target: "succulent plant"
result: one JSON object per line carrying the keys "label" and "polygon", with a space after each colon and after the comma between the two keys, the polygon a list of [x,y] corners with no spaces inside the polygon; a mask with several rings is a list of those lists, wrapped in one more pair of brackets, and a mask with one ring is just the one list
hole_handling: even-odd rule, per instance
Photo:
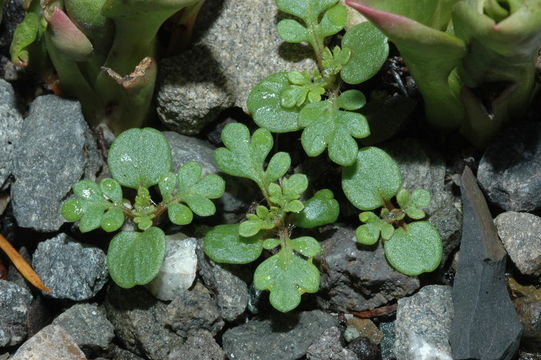
{"label": "succulent plant", "polygon": [[475,145],[484,146],[506,121],[523,116],[537,89],[535,82],[535,64],[541,44],[541,0],[355,0],[347,0],[346,4],[358,10],[384,33],[396,45],[404,59],[424,98],[427,118],[432,125],[445,129],[457,128]]}
{"label": "succulent plant", "polygon": [[27,12],[23,21],[16,29],[10,51],[13,63],[24,67],[35,60],[38,64],[45,56],[50,59],[58,75],[63,92],[80,100],[86,117],[91,125],[106,123],[116,134],[131,127],[140,127],[148,116],[156,77],[156,36],[161,25],[173,15],[182,11],[180,18],[190,33],[196,15],[204,0],[125,0],[41,0],[41,2],[29,0],[25,2]]}

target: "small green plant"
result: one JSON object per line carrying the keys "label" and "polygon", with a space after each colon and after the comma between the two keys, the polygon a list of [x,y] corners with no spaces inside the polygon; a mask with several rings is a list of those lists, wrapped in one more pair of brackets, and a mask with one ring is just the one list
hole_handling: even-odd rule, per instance
{"label": "small green plant", "polygon": [[[356,207],[364,212],[360,213],[359,218],[365,224],[358,227],[356,231],[356,237],[358,242],[365,245],[373,245],[381,238],[384,243],[384,252],[389,263],[397,270],[407,275],[414,276],[435,270],[440,264],[442,256],[442,241],[436,228],[427,221],[416,221],[424,218],[426,214],[422,209],[429,205],[431,196],[426,190],[419,189],[412,192],[402,188],[402,178],[399,168],[392,158],[381,149],[374,147],[366,147],[359,151],[355,165],[343,168],[342,177],[342,187],[347,198]],[[381,208],[378,216],[372,211]],[[396,206],[392,201],[396,196]]]}
{"label": "small green plant", "polygon": [[317,60],[317,68],[310,71],[302,71],[282,72],[271,75],[260,82],[251,92],[248,99],[248,107],[256,124],[272,132],[281,133],[302,130],[301,143],[306,153],[312,157],[320,155],[327,149],[329,157],[333,162],[343,166],[348,166],[354,164],[358,149],[356,138],[366,138],[370,133],[366,118],[356,111],[362,108],[366,102],[364,94],[358,89],[352,89],[342,92],[343,82],[353,85],[362,83],[377,73],[388,56],[387,38],[367,21],[351,29],[342,37],[341,46],[325,47],[329,37],[343,30],[347,20],[347,9],[336,0],[276,0],[279,9],[302,20],[303,24],[293,19],[283,19],[277,25],[278,33],[284,41],[293,43],[306,42],[310,44]]}
{"label": "small green plant", "polygon": [[34,65],[34,70],[44,66],[49,58],[58,76],[62,90],[67,95],[79,98],[87,121],[93,126],[104,122],[117,134],[129,128],[142,126],[149,114],[157,71],[156,59],[157,47],[156,36],[161,25],[174,14],[179,14],[179,20],[187,29],[189,35],[196,16],[204,0],[37,0],[26,0],[24,6],[27,12],[22,23],[16,28],[10,50],[12,61],[19,66]]}
{"label": "small green plant", "polygon": [[430,124],[441,129],[460,129],[461,133],[475,145],[483,147],[509,119],[517,119],[526,114],[527,109],[539,87],[536,84],[536,62],[541,45],[541,0],[348,0],[347,4],[359,11],[389,37],[399,50],[423,97],[427,119]]}
{"label": "small green plant", "polygon": [[[200,216],[210,216],[216,212],[216,207],[210,199],[218,199],[224,192],[225,184],[222,178],[214,174],[202,176],[202,166],[195,162],[189,162],[182,165],[176,174],[171,172],[172,163],[170,147],[165,137],[158,131],[151,128],[125,130],[113,143],[108,154],[108,165],[112,177],[101,180],[99,184],[88,180],[81,180],[73,186],[74,197],[67,200],[62,206],[62,215],[70,222],[79,221],[79,230],[84,233],[100,228],[107,232],[113,232],[121,229],[127,218],[138,230],[122,230],[112,238],[108,248],[107,261],[110,276],[119,286],[127,288],[148,283],[157,275],[163,261],[166,245],[164,232],[157,226],[162,215],[167,214],[170,221],[178,225],[186,225],[192,222],[194,213]],[[122,186],[136,191],[135,199],[133,203],[123,197]],[[158,203],[152,198],[149,189],[156,186],[161,199]]]}
{"label": "small green plant", "polygon": [[273,307],[285,313],[298,306],[302,293],[315,293],[319,288],[319,271],[312,262],[312,258],[320,253],[320,246],[317,240],[310,236],[291,237],[293,227],[311,228],[335,222],[339,213],[339,205],[328,188],[317,192],[313,196],[304,202],[301,197],[308,187],[307,177],[301,173],[286,176],[291,164],[290,155],[282,151],[272,155],[265,169],[265,161],[273,146],[273,138],[268,130],[259,128],[251,136],[246,125],[235,123],[226,126],[221,134],[225,147],[215,150],[215,162],[221,171],[231,175],[250,179],[257,184],[265,200],[265,205],[258,205],[253,213],[247,214],[245,221],[239,224],[221,225],[214,228],[205,235],[204,251],[212,260],[223,263],[242,264],[253,262],[260,257],[264,249],[271,252],[271,256],[259,264],[254,274],[254,284],[257,289],[270,291],[270,301]]}

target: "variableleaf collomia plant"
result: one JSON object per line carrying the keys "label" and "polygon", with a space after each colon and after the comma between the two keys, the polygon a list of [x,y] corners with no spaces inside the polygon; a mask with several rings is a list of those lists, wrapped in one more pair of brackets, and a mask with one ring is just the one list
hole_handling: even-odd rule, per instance
{"label": "variableleaf collomia plant", "polygon": [[348,0],[347,4],[358,10],[395,43],[404,59],[424,99],[427,118],[432,125],[445,129],[458,128],[474,145],[483,146],[508,119],[520,119],[525,113],[538,87],[535,83],[535,64],[541,45],[541,0]]}
{"label": "variableleaf collomia plant", "polygon": [[302,228],[311,228],[331,223],[337,220],[339,212],[338,202],[334,199],[332,191],[325,189],[319,191],[306,201],[301,201],[301,195],[307,190],[308,182],[306,175],[298,174],[286,176],[291,164],[290,154],[282,152],[275,153],[264,167],[265,161],[273,146],[273,137],[267,129],[258,129],[251,136],[247,127],[243,124],[235,123],[226,126],[222,133],[222,140],[225,146],[216,150],[214,155],[216,164],[221,171],[231,175],[250,179],[257,184],[265,200],[265,204],[257,206],[254,213],[247,214],[245,221],[239,224],[219,225],[205,234],[204,251],[212,260],[223,263],[242,264],[253,262],[260,257],[264,249],[272,254],[259,264],[254,274],[254,284],[257,289],[270,291],[270,301],[273,307],[283,312],[290,311],[299,305],[302,293],[315,293],[319,288],[320,272],[311,260],[321,252],[319,242],[311,236],[292,237],[292,229],[296,226]]}
{"label": "variableleaf collomia plant", "polygon": [[25,4],[27,11],[25,18],[15,31],[10,51],[13,63],[23,66],[33,62],[38,64],[48,57],[51,61],[58,75],[62,89],[68,95],[77,97],[80,101],[87,120],[92,125],[106,123],[116,134],[131,127],[140,127],[149,114],[156,76],[156,36],[161,25],[172,15],[182,10],[185,14],[184,23],[193,25],[193,20],[204,0],[27,0]]}
{"label": "variableleaf collomia plant", "polygon": [[[170,221],[178,225],[186,225],[192,222],[193,214],[201,216],[211,216],[217,211],[211,199],[220,198],[224,192],[225,184],[222,178],[214,174],[202,176],[202,166],[195,162],[189,162],[182,165],[176,174],[171,172],[172,163],[170,147],[165,137],[158,131],[151,128],[125,130],[113,143],[108,154],[108,164],[112,178],[103,179],[99,184],[88,180],[81,180],[73,186],[74,197],[63,203],[62,214],[68,221],[79,221],[79,230],[84,233],[99,228],[107,232],[113,232],[121,229],[127,219],[136,225],[137,230],[122,230],[113,237],[108,247],[107,262],[110,276],[119,286],[127,288],[148,283],[157,275],[162,264],[166,249],[165,234],[157,225],[161,216],[167,214]],[[133,189],[137,192],[133,203],[123,197],[122,187]],[[156,186],[161,200],[152,199],[149,189]]]}

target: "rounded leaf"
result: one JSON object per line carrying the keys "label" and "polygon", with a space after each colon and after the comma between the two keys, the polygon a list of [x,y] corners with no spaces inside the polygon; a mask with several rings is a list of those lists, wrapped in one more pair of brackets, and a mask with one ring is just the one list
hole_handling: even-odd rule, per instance
{"label": "rounded leaf", "polygon": [[346,110],[357,110],[363,107],[366,103],[366,98],[362,92],[358,90],[348,90],[344,92],[337,98],[336,103],[338,107]]}
{"label": "rounded leaf", "polygon": [[193,219],[193,214],[191,210],[184,204],[175,203],[168,206],[168,216],[171,222],[178,225],[186,225],[191,223]]}
{"label": "rounded leaf", "polygon": [[327,189],[322,189],[304,203],[304,209],[293,217],[293,222],[298,226],[302,228],[313,228],[333,223],[337,220],[339,213],[339,202],[335,199],[332,191]]}
{"label": "rounded leaf", "polygon": [[406,208],[405,211],[406,214],[409,218],[417,220],[422,219],[426,216],[425,212],[423,210],[413,207],[409,207],[411,208]]}
{"label": "rounded leaf", "polygon": [[277,25],[277,31],[281,39],[287,42],[293,43],[297,43],[304,42],[309,40],[309,34],[307,29],[297,21],[292,19],[285,19],[280,21]]}
{"label": "rounded leaf", "polygon": [[289,154],[284,152],[275,153],[269,162],[266,171],[267,178],[269,182],[273,182],[277,180],[286,174],[289,169],[291,165],[291,158]]}
{"label": "rounded leaf", "polygon": [[357,227],[356,232],[355,231],[357,242],[366,245],[372,245],[376,243],[379,239],[380,235],[380,229],[377,225],[372,223],[368,223]]}
{"label": "rounded leaf", "polygon": [[283,250],[267,259],[258,266],[254,274],[254,286],[260,290],[270,290],[270,295],[269,300],[274,308],[282,312],[287,312],[292,310],[299,305],[302,292],[315,293],[319,289],[320,275],[318,269],[311,263],[297,256],[290,250]]}
{"label": "rounded leaf", "polygon": [[255,220],[249,220],[242,222],[239,226],[239,232],[240,236],[246,237],[250,237],[255,235],[261,230],[263,223],[261,220],[257,219]]}
{"label": "rounded leaf", "polygon": [[170,172],[161,177],[160,182],[159,180],[158,186],[160,193],[163,199],[167,199],[172,196],[175,189],[177,185],[177,176]]}
{"label": "rounded leaf", "polygon": [[297,195],[297,197],[301,194],[307,189],[308,185],[308,179],[306,175],[302,174],[293,174],[288,178],[284,179],[283,184],[283,192],[285,197],[293,196]]}
{"label": "rounded leaf", "polygon": [[386,201],[388,201],[396,194],[402,186],[402,178],[399,167],[393,159],[384,151],[375,147],[366,147],[359,150],[355,164],[342,169],[342,187],[347,198],[357,208],[363,210],[372,210],[384,206]]}
{"label": "rounded leaf", "polygon": [[397,202],[400,207],[404,209],[405,208],[409,206],[410,200],[411,199],[409,191],[406,189],[400,189],[396,196]]}
{"label": "rounded leaf", "polygon": [[431,200],[431,196],[429,191],[422,189],[417,189],[412,193],[411,198],[412,205],[418,208],[425,208],[429,206]]}
{"label": "rounded leaf", "polygon": [[425,272],[430,272],[436,269],[440,264],[443,250],[441,238],[436,228],[431,224],[427,222],[414,222],[407,225],[406,229],[400,228],[395,230],[393,236],[383,244],[387,260],[393,268],[402,273],[411,276],[416,276]]}
{"label": "rounded leaf", "polygon": [[125,217],[123,211],[119,208],[114,207],[107,210],[103,215],[101,222],[101,227],[104,231],[109,232],[113,232],[121,228],[125,221]]}
{"label": "rounded leaf", "polygon": [[94,204],[90,204],[84,208],[84,212],[85,211],[83,215],[79,221],[79,230],[83,233],[89,232],[98,228],[101,226],[101,221],[105,210],[102,206]]}
{"label": "rounded leaf", "polygon": [[206,255],[210,257],[213,261],[221,263],[240,264],[250,263],[260,257],[263,248],[259,236],[250,237],[246,238],[239,235],[239,224],[229,224],[227,225],[220,225],[213,228],[205,235],[204,242],[204,251]]}
{"label": "rounded leaf", "polygon": [[102,193],[109,199],[116,204],[122,204],[122,190],[120,184],[116,180],[109,178],[104,178],[100,183],[100,188]]}
{"label": "rounded leaf", "polygon": [[347,84],[359,84],[369,79],[377,73],[387,58],[389,52],[389,48],[386,36],[382,33],[373,25],[367,21],[357,25],[346,32],[342,40],[342,48],[346,47],[352,50],[351,56],[349,61],[341,70],[341,77]]}
{"label": "rounded leaf", "polygon": [[74,222],[80,220],[84,213],[84,208],[81,203],[81,200],[74,198],[72,198],[65,201],[62,206],[61,211],[62,216],[69,222]]}
{"label": "rounded leaf", "polygon": [[171,149],[164,135],[160,132],[151,128],[146,128],[142,129],[131,129],[124,132],[118,136],[111,146],[108,157],[108,163],[110,171],[114,179],[124,186],[136,189],[141,186],[145,187],[149,187],[157,184],[162,176],[168,173],[171,168]]}
{"label": "rounded leaf", "polygon": [[270,239],[265,239],[262,244],[263,248],[267,250],[271,250],[280,245],[281,241],[280,239],[276,238],[268,238]]}
{"label": "rounded leaf", "polygon": [[293,249],[303,255],[307,257],[313,257],[319,255],[321,251],[320,243],[314,238],[309,236],[305,236],[297,238],[288,240],[288,245]]}
{"label": "rounded leaf", "polygon": [[293,201],[288,202],[284,208],[283,209],[284,212],[297,213],[298,213],[303,210],[304,206],[304,205],[301,201],[297,200],[293,200]]}
{"label": "rounded leaf", "polygon": [[347,20],[347,8],[341,4],[337,4],[325,12],[319,25],[319,31],[322,37],[327,37],[335,34],[339,32],[343,29],[346,24]]}
{"label": "rounded leaf", "polygon": [[290,83],[286,72],[278,72],[264,79],[250,92],[247,102],[248,111],[252,114],[255,123],[259,126],[267,129],[272,132],[279,133],[291,132],[299,130],[299,126],[297,121],[298,117],[299,108],[295,107],[288,108],[282,107],[281,100],[281,93],[290,87]]}
{"label": "rounded leaf", "polygon": [[159,271],[164,259],[166,246],[165,235],[162,230],[156,227],[150,227],[144,232],[123,231],[113,237],[109,245],[107,256],[107,263],[110,275],[114,282],[121,287],[126,288],[130,288],[136,285],[143,285],[153,280]]}

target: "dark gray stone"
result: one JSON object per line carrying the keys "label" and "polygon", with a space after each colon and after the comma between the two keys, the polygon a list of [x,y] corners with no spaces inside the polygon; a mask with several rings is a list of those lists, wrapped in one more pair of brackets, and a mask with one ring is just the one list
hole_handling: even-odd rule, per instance
{"label": "dark gray stone", "polygon": [[433,358],[440,360],[453,360],[451,356],[451,348],[449,342],[449,335],[453,313],[453,306],[450,286],[430,285],[422,288],[413,296],[398,300],[397,316],[395,323],[396,338],[395,343],[395,354],[398,359],[405,360],[413,360]]}
{"label": "dark gray stone", "polygon": [[221,317],[227,321],[233,321],[243,314],[246,308],[249,296],[247,284],[231,270],[239,271],[238,267],[234,265],[220,264],[215,263],[206,256],[203,251],[203,244],[201,240],[198,245],[197,252],[199,267],[199,274],[206,285],[214,292]]}
{"label": "dark gray stone", "polygon": [[358,360],[357,354],[343,347],[341,341],[341,335],[340,330],[336,327],[332,327],[325,330],[318,340],[308,347],[307,354],[307,360],[327,360],[331,359],[336,360]]}
{"label": "dark gray stone", "polygon": [[394,351],[395,337],[396,339],[395,328],[395,321],[391,322],[383,322],[379,324],[379,328],[384,334],[383,338],[380,344],[382,360],[387,360],[396,359]]}
{"label": "dark gray stone", "polygon": [[311,69],[315,64],[314,60],[306,58],[311,52],[296,44],[284,44],[276,32],[277,10],[274,0],[207,0],[200,11],[194,32],[197,40],[192,48],[178,56],[163,60],[160,65],[157,100],[157,111],[161,121],[170,128],[184,134],[197,134],[205,125],[214,120],[222,110],[234,106],[241,107],[246,111],[246,103],[249,92],[262,79],[276,72],[307,69]]}
{"label": "dark gray stone", "polygon": [[358,360],[381,360],[382,358],[381,353],[377,345],[372,342],[366,337],[360,336],[355,339],[351,342],[350,342],[346,348],[356,354]]}
{"label": "dark gray stone", "polygon": [[13,161],[14,163],[16,145],[19,141],[20,133],[23,121],[21,116],[16,107],[16,100],[12,85],[0,78],[0,119],[2,119],[0,122],[0,190],[13,170]]}
{"label": "dark gray stone", "polygon": [[123,347],[139,356],[153,360],[162,360],[166,359],[171,350],[178,347],[182,344],[182,339],[167,327],[166,323],[167,305],[155,298],[142,287],[135,287],[131,289],[122,289],[115,285],[111,285],[108,290],[105,302],[106,315],[115,328],[115,335]]}
{"label": "dark gray stone", "polygon": [[181,294],[172,301],[167,307],[167,323],[173,331],[184,338],[198,330],[206,330],[215,335],[221,330],[224,325],[217,306],[209,291],[200,283],[196,283],[192,289]]}
{"label": "dark gray stone", "polygon": [[171,360],[225,360],[225,353],[213,338],[212,334],[205,330],[201,330],[194,333],[194,334],[187,338],[186,342],[178,349],[173,350],[169,355],[168,359]]}
{"label": "dark gray stone", "polygon": [[222,338],[224,350],[229,359],[242,360],[293,360],[298,359],[305,355],[309,346],[320,338],[326,329],[337,326],[336,320],[331,316],[318,310],[298,313],[274,314],[270,320],[253,319],[247,323],[228,330],[224,333]]}
{"label": "dark gray stone", "polygon": [[460,254],[453,289],[454,316],[450,336],[453,359],[490,359],[507,360],[512,359],[518,350],[522,328],[508,293],[505,279],[506,253],[499,238],[486,202],[470,169],[466,168],[462,176],[462,197],[464,218]]}
{"label": "dark gray stone", "polygon": [[0,347],[11,346],[19,344],[24,340],[27,334],[26,320],[29,308],[32,301],[32,296],[29,291],[11,282],[4,280],[0,280]]}
{"label": "dark gray stone", "polygon": [[477,174],[481,186],[491,202],[508,211],[531,211],[541,206],[541,197],[531,195],[541,193],[541,122],[520,122],[512,125],[503,131],[486,150],[480,161]]}
{"label": "dark gray stone", "polygon": [[123,349],[117,346],[113,345],[111,350],[110,352],[110,356],[109,358],[113,360],[144,360],[144,359],[125,349]]}
{"label": "dark gray stone", "polygon": [[330,237],[321,243],[322,253],[318,258],[321,263],[320,269],[322,269],[320,290],[318,294],[318,302],[325,309],[330,309],[334,311],[349,312],[362,311],[375,308],[412,293],[419,287],[419,280],[402,274],[394,270],[387,262],[381,244],[376,247],[366,247],[356,243],[354,229],[337,226],[331,233]]}
{"label": "dark gray stone", "polygon": [[95,141],[83,117],[79,102],[59,98],[53,95],[47,95],[36,98],[30,107],[29,115],[23,122],[20,139],[17,145],[13,174],[16,180],[11,187],[11,195],[14,215],[19,226],[44,232],[57,231],[65,221],[60,212],[61,206],[73,184],[83,177],[93,180],[101,165],[101,161]]}
{"label": "dark gray stone", "polygon": [[442,265],[446,263],[447,257],[459,247],[462,222],[461,205],[460,199],[453,194],[451,187],[453,186],[452,182],[446,182],[446,168],[444,159],[437,153],[431,149],[422,145],[416,139],[408,138],[401,140],[393,141],[385,148],[398,164],[404,179],[403,187],[411,191],[418,189],[424,189],[430,192],[432,200],[429,207],[425,210],[428,216],[428,221],[438,229],[444,246]]}
{"label": "dark gray stone", "polygon": [[95,304],[76,304],[61,314],[53,320],[53,324],[62,327],[73,339],[85,354],[90,355],[102,350],[107,350],[114,336],[114,330],[113,326],[106,317],[104,311]]}
{"label": "dark gray stone", "polygon": [[499,236],[512,261],[523,274],[537,276],[541,275],[541,243],[539,240],[541,237],[541,218],[532,214],[526,213],[506,212],[496,216],[495,223]]}
{"label": "dark gray stone", "polygon": [[44,283],[52,292],[45,295],[60,299],[69,299],[78,301],[90,299],[102,289],[108,279],[108,274],[105,253],[99,248],[85,245],[75,241],[65,234],[61,233],[55,237],[39,243],[33,257],[32,265]]}

